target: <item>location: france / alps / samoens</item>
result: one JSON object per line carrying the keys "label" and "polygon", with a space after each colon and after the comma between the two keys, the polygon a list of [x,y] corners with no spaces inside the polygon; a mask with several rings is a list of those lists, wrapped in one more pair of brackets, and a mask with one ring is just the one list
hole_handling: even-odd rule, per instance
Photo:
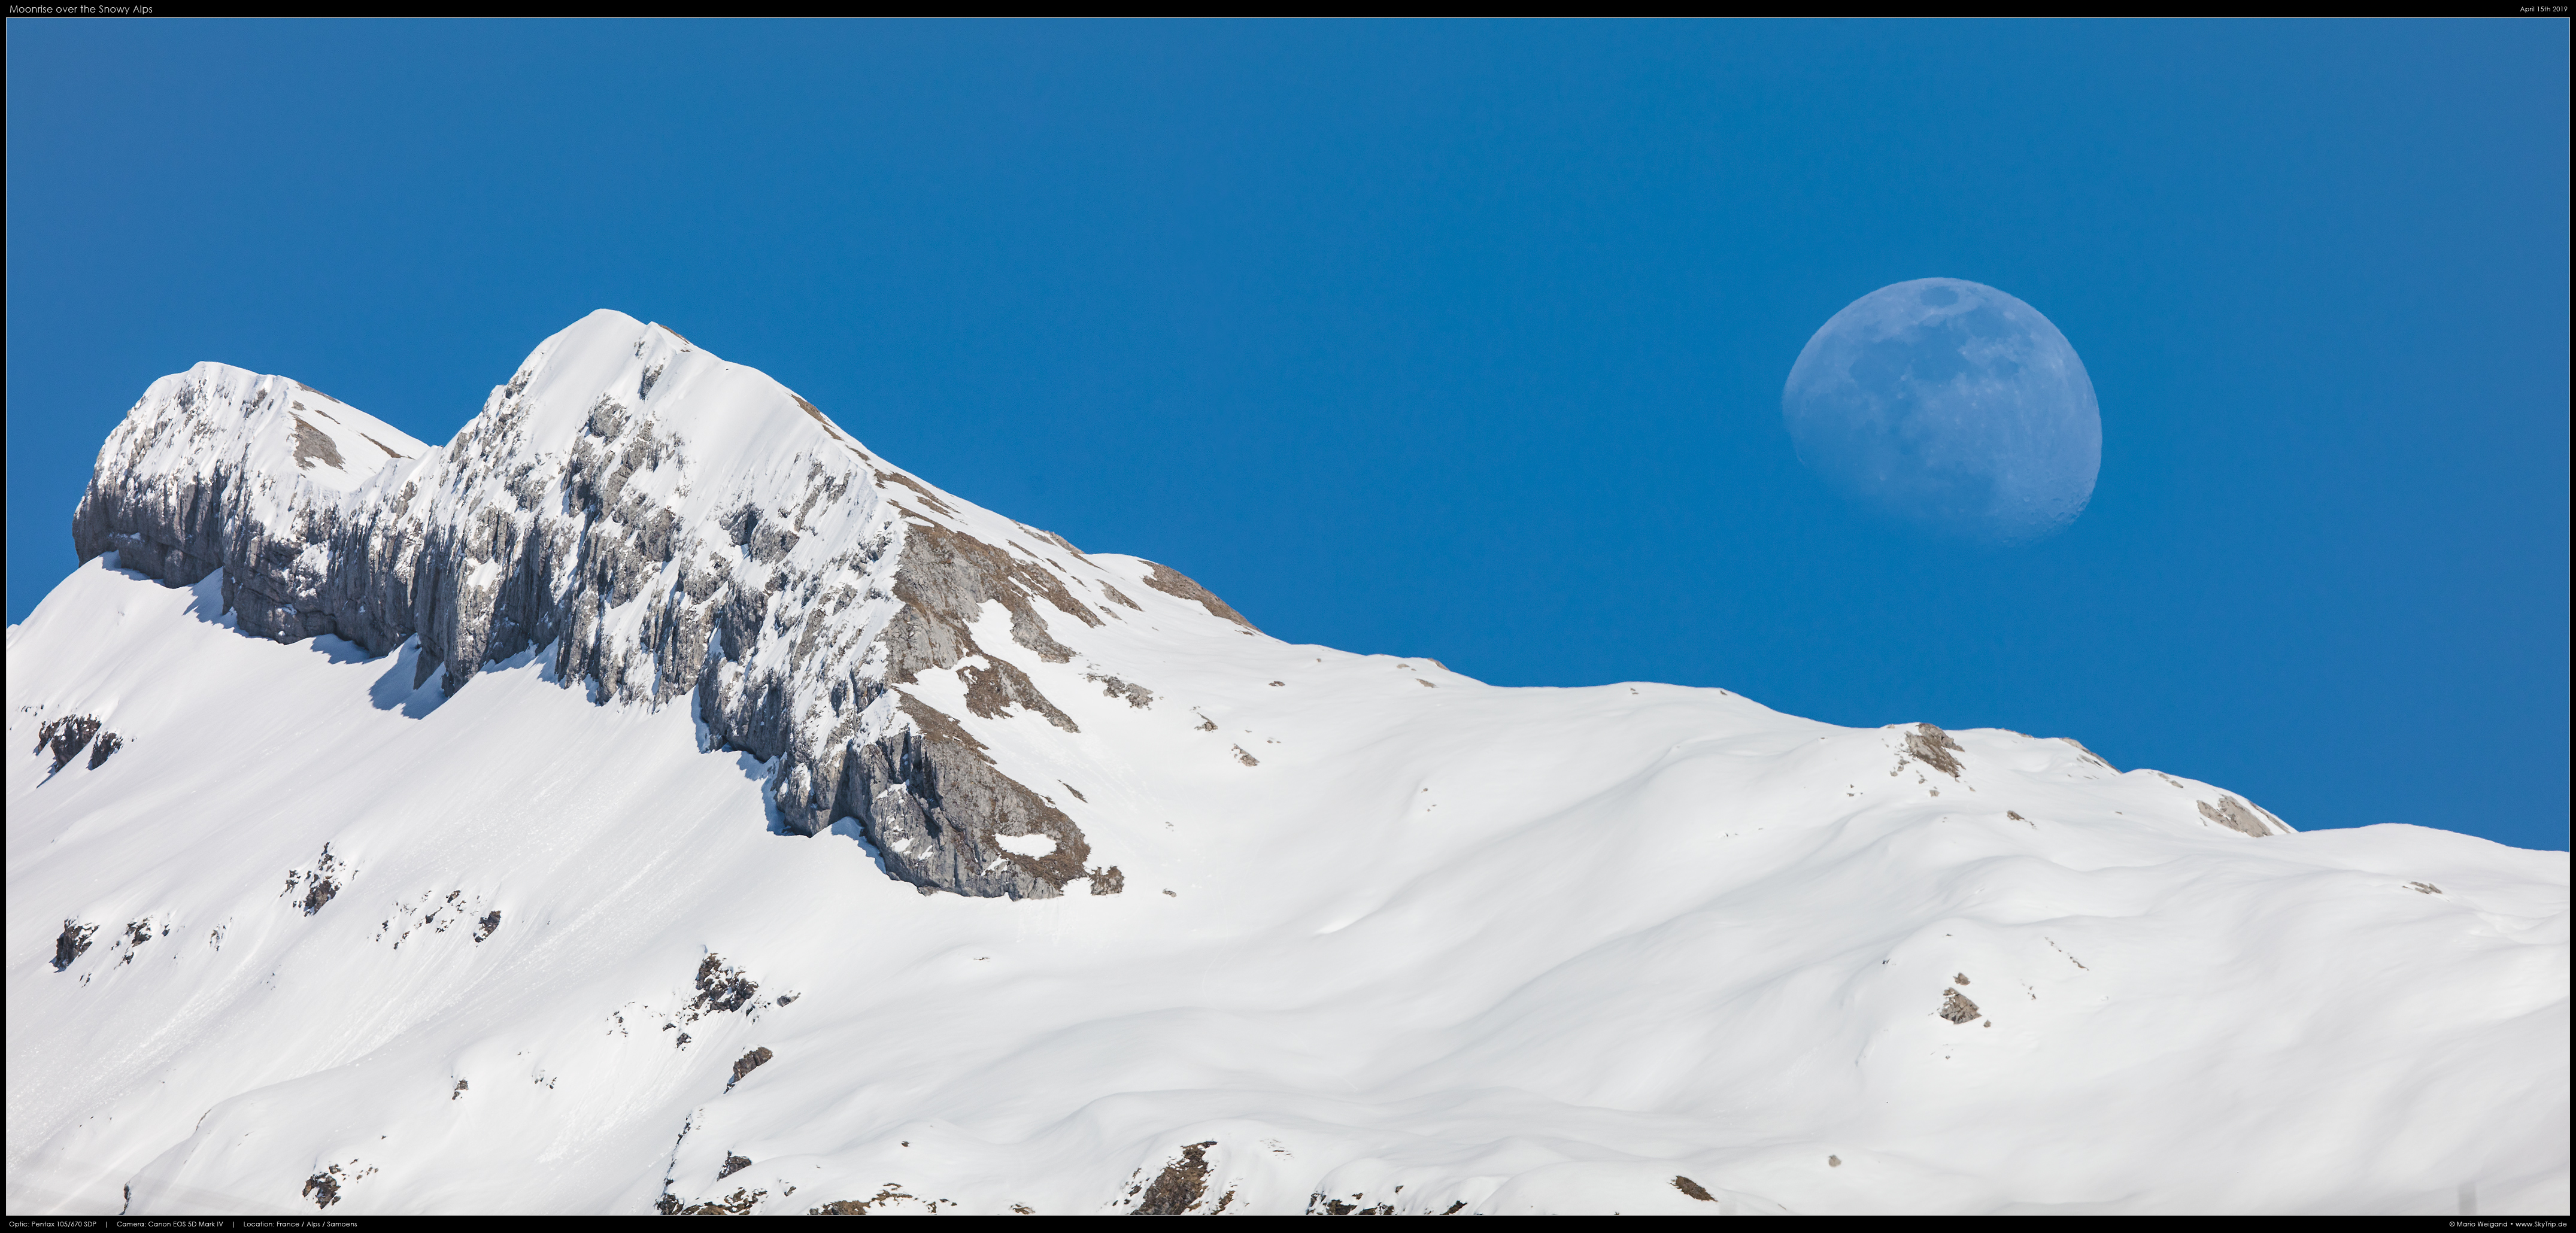
{"label": "location: france / alps / samoens", "polygon": [[2071,739],[1905,723],[1856,730],[1790,717],[1718,688],[1492,688],[1435,662],[1279,642],[1172,565],[1082,550],[906,473],[795,393],[664,328],[603,310],[545,341],[447,445],[430,446],[299,382],[209,363],[154,382],[107,442],[71,528],[83,564],[9,633],[7,1203],[10,1213],[1564,1213],[2377,1211],[2568,1210],[2568,857],[2402,824],[2299,832],[2240,793],[2153,769],[2117,770]]}

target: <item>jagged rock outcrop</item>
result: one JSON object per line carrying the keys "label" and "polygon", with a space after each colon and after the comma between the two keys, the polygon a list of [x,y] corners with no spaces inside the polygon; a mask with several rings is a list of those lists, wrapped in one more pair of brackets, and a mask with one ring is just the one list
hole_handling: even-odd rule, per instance
{"label": "jagged rock outcrop", "polygon": [[2230,794],[2221,793],[2217,805],[2195,800],[2198,812],[2209,821],[2256,838],[2290,833],[2289,828],[2267,812]]}
{"label": "jagged rock outcrop", "polygon": [[1205,1195],[1211,1166],[1205,1157],[1207,1149],[1216,1146],[1216,1140],[1184,1145],[1179,1157],[1170,1162],[1145,1188],[1131,1215],[1185,1215],[1201,1204]]}
{"label": "jagged rock outcrop", "polygon": [[57,972],[63,971],[89,949],[97,926],[66,918],[57,939],[56,950],[52,965]]}
{"label": "jagged rock outcrop", "polygon": [[102,721],[90,715],[67,715],[48,720],[40,726],[35,752],[42,753],[50,749],[53,756],[51,771],[57,774],[73,761],[85,748],[89,750],[87,765],[91,770],[98,768],[123,747],[124,738],[116,732],[103,730]]}
{"label": "jagged rock outcrop", "polygon": [[1981,1013],[1977,1005],[1953,987],[1944,991],[1943,1002],[1937,1013],[1942,1018],[1954,1024],[1963,1025],[1978,1019]]}
{"label": "jagged rock outcrop", "polygon": [[1927,722],[1913,724],[1904,733],[1905,755],[1957,780],[1965,768],[1956,755],[1964,751],[1961,746],[1942,729]]}
{"label": "jagged rock outcrop", "polygon": [[1047,897],[1084,876],[1103,894],[1122,883],[1114,867],[1096,868],[1077,822],[1010,774],[958,717],[1040,721],[1071,737],[1080,725],[1044,694],[1025,666],[1073,661],[1065,630],[1098,630],[1143,609],[1118,580],[1186,601],[1159,618],[1251,623],[1183,574],[1145,561],[1120,574],[1068,543],[946,495],[874,456],[815,407],[758,371],[717,360],[670,330],[600,311],[543,343],[450,443],[432,447],[301,383],[209,363],[155,382],[108,439],[74,520],[74,545],[84,561],[114,551],[121,566],[182,587],[221,571],[221,600],[244,633],[286,642],[330,634],[380,656],[417,644],[413,687],[460,691],[487,665],[534,652],[600,703],[693,707],[712,745],[770,762],[770,798],[783,825],[810,836],[855,817],[896,878],[972,896]]}

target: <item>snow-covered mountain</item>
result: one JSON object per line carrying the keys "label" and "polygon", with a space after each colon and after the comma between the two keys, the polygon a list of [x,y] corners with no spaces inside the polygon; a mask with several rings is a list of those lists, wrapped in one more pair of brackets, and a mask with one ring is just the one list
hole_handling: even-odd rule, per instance
{"label": "snow-covered mountain", "polygon": [[1413,659],[1280,643],[1168,565],[1081,550],[903,472],[773,379],[609,311],[547,339],[451,443],[432,447],[298,383],[209,363],[154,383],[107,443],[73,529],[84,564],[9,636],[7,1209],[34,1212],[1235,1212],[2310,1211],[2568,1210],[2568,858],[2408,825],[2299,833],[2237,794],[2153,770],[2116,771],[2072,741],[1914,724],[1851,730],[1785,716],[1725,691],[1648,685],[1502,690]]}

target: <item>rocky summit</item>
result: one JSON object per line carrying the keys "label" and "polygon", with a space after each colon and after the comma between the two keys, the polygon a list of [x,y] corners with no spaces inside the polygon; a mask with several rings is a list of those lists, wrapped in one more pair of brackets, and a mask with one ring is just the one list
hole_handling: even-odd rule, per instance
{"label": "rocky summit", "polygon": [[81,562],[8,637],[6,1200],[11,1215],[716,1214],[1155,1214],[2561,1212],[2569,1206],[2568,860],[2423,826],[2280,818],[2240,791],[2099,756],[2074,739],[1922,722],[1848,728],[1785,715],[1727,690],[1647,683],[1501,689],[1422,658],[1284,642],[1169,565],[1096,552],[976,506],[874,454],[842,420],[664,327],[601,311],[544,341],[445,444],[428,444],[294,380],[208,363],[153,382],[108,438],[72,526]]}
{"label": "rocky summit", "polygon": [[[614,701],[691,707],[716,746],[769,762],[773,804],[784,826],[809,835],[854,818],[885,855],[888,872],[925,888],[980,896],[1051,897],[1077,881],[1113,894],[1118,871],[1090,866],[1082,828],[1000,765],[958,718],[1025,716],[1078,732],[1013,658],[1063,664],[1076,658],[1051,623],[1071,623],[1127,643],[1150,595],[1159,621],[1250,623],[1177,570],[1127,557],[1091,558],[1060,537],[980,510],[877,458],[811,404],[759,372],[712,357],[671,331],[603,310],[544,343],[449,446],[434,448],[299,383],[210,363],[156,382],[109,439],[73,522],[82,560],[115,552],[121,567],[182,587],[221,571],[223,602],[245,631],[285,643],[330,634],[379,655],[414,647],[416,683],[461,690],[488,664],[543,646],[555,672]],[[1007,615],[1008,635],[991,649],[973,635],[988,602]],[[953,671],[963,697],[931,702],[921,679]],[[1001,836],[1053,844],[1041,857],[1002,845]]]}

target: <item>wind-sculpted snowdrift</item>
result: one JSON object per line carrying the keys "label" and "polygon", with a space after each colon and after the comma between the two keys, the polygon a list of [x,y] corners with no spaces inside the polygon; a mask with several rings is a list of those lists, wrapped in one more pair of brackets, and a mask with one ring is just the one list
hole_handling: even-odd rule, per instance
{"label": "wind-sculpted snowdrift", "polygon": [[8,636],[7,1201],[10,1212],[1357,1213],[1978,1211],[2566,1211],[2568,1205],[2568,859],[2407,825],[2297,832],[2239,794],[2152,770],[2120,772],[2072,741],[1916,724],[1851,730],[1785,716],[1716,688],[1495,689],[1425,661],[1281,643],[1164,566],[1076,550],[895,469],[774,381],[607,312],[549,339],[448,445],[430,447],[294,382],[208,364],[156,383],[110,439],[75,526],[85,563]]}

